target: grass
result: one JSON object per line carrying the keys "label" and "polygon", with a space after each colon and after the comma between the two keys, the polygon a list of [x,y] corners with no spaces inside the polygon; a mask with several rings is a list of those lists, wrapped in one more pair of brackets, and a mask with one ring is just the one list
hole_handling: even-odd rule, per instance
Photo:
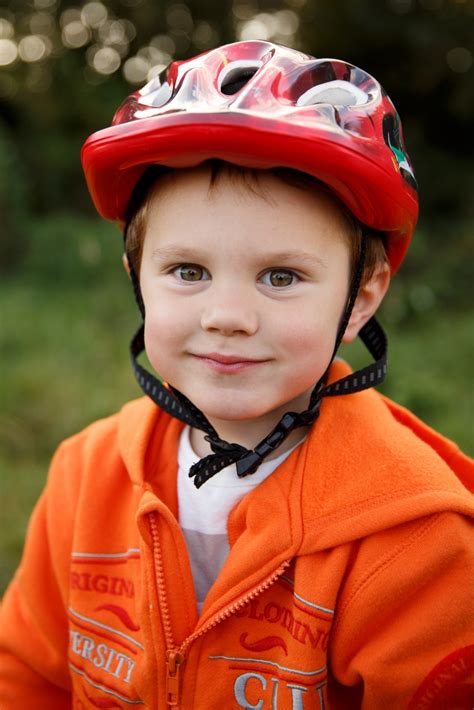
{"label": "grass", "polygon": [[[0,494],[2,502],[0,525],[0,594],[5,587],[18,563],[29,515],[44,483],[50,457],[59,442],[95,419],[110,414],[128,399],[141,395],[129,365],[128,342],[139,321],[130,286],[120,264],[121,250],[120,236],[114,228],[100,222],[55,215],[35,224],[29,251],[14,275],[0,280],[0,296],[3,304],[1,338],[3,373],[0,421]],[[469,313],[458,308],[439,308],[440,296],[422,288],[417,280],[396,286],[380,315],[390,337],[389,379],[382,388],[385,393],[407,406],[431,425],[455,440],[469,453],[474,454],[472,431],[472,394],[469,387],[474,350],[474,333]],[[366,364],[368,357],[360,344],[345,349],[343,355],[355,366]]]}

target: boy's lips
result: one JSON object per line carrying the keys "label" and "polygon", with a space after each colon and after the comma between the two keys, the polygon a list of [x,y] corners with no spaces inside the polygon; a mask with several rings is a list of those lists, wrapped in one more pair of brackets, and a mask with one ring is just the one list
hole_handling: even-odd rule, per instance
{"label": "boy's lips", "polygon": [[244,363],[244,362],[253,363],[262,362],[267,361],[267,358],[254,358],[242,355],[228,355],[217,353],[209,353],[205,354],[197,354],[194,356],[198,357],[211,360],[224,364],[234,364],[239,362]]}
{"label": "boy's lips", "polygon": [[194,357],[200,360],[214,370],[218,372],[227,373],[240,371],[262,363],[268,362],[269,358],[252,358],[242,355],[227,355],[219,353],[207,353],[205,354],[193,354]]}

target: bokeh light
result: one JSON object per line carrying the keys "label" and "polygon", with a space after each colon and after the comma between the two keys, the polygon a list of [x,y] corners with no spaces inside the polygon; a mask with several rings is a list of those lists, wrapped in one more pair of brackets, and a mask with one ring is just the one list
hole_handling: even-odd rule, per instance
{"label": "bokeh light", "polygon": [[159,49],[152,45],[142,48],[137,52],[137,56],[143,59],[148,63],[149,67],[153,67],[154,65],[158,64],[166,66],[171,62],[172,58],[169,54]]}
{"label": "bokeh light", "polygon": [[85,24],[92,28],[100,27],[108,19],[108,11],[104,4],[100,2],[90,2],[85,4],[81,11],[81,18],[84,23]]}
{"label": "bokeh light", "polygon": [[219,41],[219,35],[209,22],[203,21],[199,21],[196,25],[192,35],[192,40],[198,49],[202,51],[208,49],[217,45]]}
{"label": "bokeh light", "polygon": [[133,23],[129,20],[125,19],[121,19],[120,22],[124,28],[125,34],[128,41],[132,41],[136,36],[136,29]]}
{"label": "bokeh light", "polygon": [[150,42],[149,45],[158,49],[171,56],[175,55],[176,48],[175,43],[172,38],[167,35],[160,34],[153,37]]}
{"label": "bokeh light", "polygon": [[124,24],[118,20],[106,20],[100,27],[98,31],[99,37],[102,42],[107,45],[120,44],[128,42]]}
{"label": "bokeh light", "polygon": [[80,48],[89,42],[91,38],[91,34],[89,28],[84,25],[80,19],[73,20],[64,25],[62,32],[62,41],[64,45],[69,48]]}
{"label": "bokeh light", "polygon": [[166,13],[166,21],[171,30],[175,32],[188,34],[192,31],[194,24],[191,12],[188,6],[182,3],[178,3],[170,6]]}
{"label": "bokeh light", "polygon": [[53,35],[56,27],[53,15],[47,12],[35,12],[29,19],[29,26],[32,34],[37,35]]}
{"label": "bokeh light", "polygon": [[473,66],[473,57],[471,51],[464,47],[457,47],[448,51],[446,55],[446,60],[448,65],[451,70],[457,73],[463,73],[468,71]]}
{"label": "bokeh light", "polygon": [[149,71],[152,68],[150,62],[146,60],[143,56],[135,56],[126,60],[123,66],[123,74],[125,78],[129,83],[138,85],[143,83],[147,80]]}
{"label": "bokeh light", "polygon": [[235,3],[233,7],[233,13],[235,17],[239,20],[244,20],[242,21],[250,20],[255,14],[255,8],[253,5],[246,3]]}
{"label": "bokeh light", "polygon": [[68,24],[74,22],[82,22],[81,11],[77,8],[68,8],[61,13],[60,18],[60,25],[64,28]]}
{"label": "bokeh light", "polygon": [[29,63],[39,61],[47,56],[51,48],[51,43],[47,44],[47,38],[37,35],[30,35],[22,38],[19,43],[18,50],[19,55],[22,60]]}
{"label": "bokeh light", "polygon": [[7,66],[13,63],[17,59],[18,55],[18,49],[16,43],[10,39],[2,38],[0,41],[0,66]]}
{"label": "bokeh light", "polygon": [[238,23],[237,30],[238,37],[243,40],[271,40],[282,43],[293,44],[295,35],[299,26],[299,19],[297,14],[291,10],[281,10],[273,13],[259,13],[248,20]]}
{"label": "bokeh light", "polygon": [[242,24],[239,29],[238,33],[240,40],[257,40],[255,39],[268,40],[270,37],[270,29],[266,23],[260,19],[254,18]]}
{"label": "bokeh light", "polygon": [[5,18],[0,18],[0,39],[9,39],[13,38],[14,34],[14,26],[10,21]]}
{"label": "bokeh light", "polygon": [[120,54],[112,47],[99,47],[88,53],[88,59],[91,66],[97,73],[105,75],[110,75],[119,69],[121,62]]}

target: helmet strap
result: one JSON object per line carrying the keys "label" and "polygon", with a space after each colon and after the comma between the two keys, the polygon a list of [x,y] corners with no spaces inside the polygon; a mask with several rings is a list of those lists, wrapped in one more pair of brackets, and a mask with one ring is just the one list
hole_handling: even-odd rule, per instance
{"label": "helmet strap", "polygon": [[[339,327],[332,356],[326,371],[312,390],[308,408],[302,412],[286,412],[267,436],[252,450],[238,444],[222,440],[205,415],[182,393],[157,378],[138,363],[138,356],[145,350],[143,322],[130,343],[130,353],[133,371],[140,387],[161,409],[190,426],[204,431],[213,453],[205,457],[192,466],[189,473],[197,489],[226,466],[236,463],[237,475],[243,477],[255,472],[261,463],[271,452],[275,451],[295,428],[311,425],[318,419],[322,398],[350,394],[378,385],[384,380],[387,370],[387,341],[384,331],[373,316],[360,330],[359,335],[375,361],[362,369],[328,385],[326,384],[329,371],[346,329],[358,294],[365,264],[366,242],[363,238],[357,266],[353,277],[347,303]],[[130,274],[136,298],[141,314],[145,319],[145,310],[138,278],[132,264],[130,264]]]}

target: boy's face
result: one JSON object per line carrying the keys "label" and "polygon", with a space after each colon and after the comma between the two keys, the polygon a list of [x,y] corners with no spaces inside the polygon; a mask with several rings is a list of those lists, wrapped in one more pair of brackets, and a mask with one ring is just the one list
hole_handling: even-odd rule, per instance
{"label": "boy's face", "polygon": [[146,353],[156,371],[200,408],[219,431],[219,422],[258,420],[266,433],[286,410],[302,411],[307,406],[309,394],[329,363],[348,293],[350,264],[347,226],[337,206],[322,192],[311,192],[289,186],[268,173],[261,173],[255,190],[225,175],[210,189],[210,171],[206,168],[176,171],[171,178],[166,178],[151,198],[144,243],[140,279],[146,313],[145,326]]}

